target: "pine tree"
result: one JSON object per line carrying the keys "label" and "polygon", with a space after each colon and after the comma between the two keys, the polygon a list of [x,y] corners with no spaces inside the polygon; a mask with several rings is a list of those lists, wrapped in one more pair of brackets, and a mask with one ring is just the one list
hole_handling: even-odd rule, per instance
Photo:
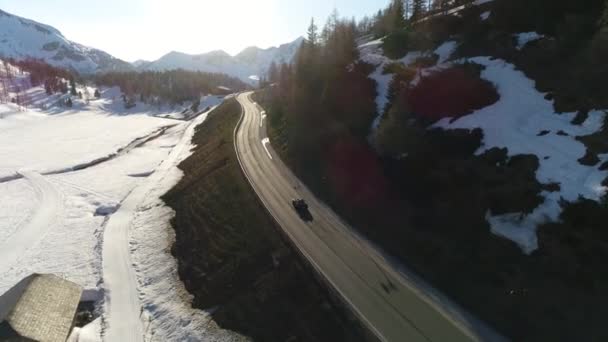
{"label": "pine tree", "polygon": [[70,92],[72,96],[77,96],[78,93],[76,89],[76,84],[74,79],[72,77],[70,80]]}
{"label": "pine tree", "polygon": [[426,0],[413,0],[412,7],[412,18],[415,20],[422,18],[425,12],[425,6]]}
{"label": "pine tree", "polygon": [[268,79],[270,83],[275,83],[279,81],[279,71],[277,66],[275,62],[274,61],[270,64],[268,72]]}
{"label": "pine tree", "polygon": [[373,23],[372,32],[376,38],[379,38],[385,36],[387,32],[386,33],[385,27],[383,23],[384,18],[384,14],[382,10],[379,10],[373,19]]}
{"label": "pine tree", "polygon": [[83,94],[85,99],[87,102],[88,103],[91,97],[91,95],[88,87],[85,85]]}
{"label": "pine tree", "polygon": [[447,14],[447,10],[449,9],[450,1],[451,0],[433,0],[433,2],[429,10],[436,10],[441,11],[444,15]]}
{"label": "pine tree", "polygon": [[45,81],[44,85],[46,94],[48,95],[52,95],[53,93],[53,91],[51,85],[51,80],[49,79]]}
{"label": "pine tree", "polygon": [[608,0],[606,0],[606,2],[604,6],[604,11],[599,23],[600,30],[607,31],[608,31]]}
{"label": "pine tree", "polygon": [[405,8],[403,0],[393,0],[392,6],[391,11],[392,9],[391,18],[391,31],[400,29],[406,27],[405,16]]}
{"label": "pine tree", "polygon": [[357,33],[359,36],[371,33],[373,25],[372,20],[367,16],[365,16],[358,22],[357,27]]}
{"label": "pine tree", "polygon": [[5,60],[3,60],[4,67],[6,74],[6,76],[10,83],[12,81],[14,77],[12,69],[10,64]]}
{"label": "pine tree", "polygon": [[404,16],[406,20],[409,20],[411,18],[412,12],[412,0],[404,0]]}
{"label": "pine tree", "polygon": [[18,85],[14,88],[16,93],[14,100],[14,103],[18,105],[19,106],[19,110],[21,110],[22,101],[21,94],[21,87]]}
{"label": "pine tree", "polygon": [[191,108],[192,112],[197,113],[199,111],[200,103],[200,98],[198,98],[192,103]]}
{"label": "pine tree", "polygon": [[314,17],[313,19],[312,17],[310,25],[307,32],[307,40],[310,45],[314,47],[318,45],[319,36],[318,33],[318,28],[314,21]]}
{"label": "pine tree", "polygon": [[331,19],[329,16],[321,32],[320,36],[320,40],[321,44],[327,44],[331,31],[331,25],[332,27]]}

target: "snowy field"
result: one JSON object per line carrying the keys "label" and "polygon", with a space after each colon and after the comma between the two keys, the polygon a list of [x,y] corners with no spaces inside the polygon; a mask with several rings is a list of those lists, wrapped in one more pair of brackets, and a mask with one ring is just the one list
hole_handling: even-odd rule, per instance
{"label": "snowy field", "polygon": [[112,115],[95,108],[90,111],[76,111],[55,115],[41,116],[30,112],[9,116],[0,122],[0,160],[2,160],[0,177],[8,176],[23,168],[35,170],[40,173],[59,172],[63,170],[94,161],[111,155],[126,147],[136,139],[146,137],[164,127],[174,125],[176,122],[144,115]]}
{"label": "snowy field", "polygon": [[[89,104],[75,102],[75,109],[58,113],[38,110],[33,108],[24,110],[12,104],[0,104],[0,204],[0,275],[0,292],[4,292],[17,281],[33,272],[60,274],[88,288],[95,288],[99,280],[99,259],[100,231],[106,209],[115,207],[143,178],[130,176],[152,171],[167,156],[170,145],[174,144],[180,129],[174,120],[161,119],[144,114],[123,115],[119,112],[107,112],[102,108],[108,107],[112,99],[103,99]],[[174,130],[137,148],[125,150],[133,141],[159,131],[166,126]],[[23,179],[24,171],[47,175]],[[112,156],[116,157],[87,168],[86,163],[99,162]],[[81,165],[81,171],[72,171],[74,167]],[[42,220],[36,227],[35,219]]]}
{"label": "snowy field", "polygon": [[[60,97],[44,97],[38,88],[31,88],[31,105],[26,109],[10,104],[0,104],[0,295],[30,273],[52,273],[82,285],[88,298],[110,301],[109,293],[117,292],[104,277],[119,279],[121,275],[107,274],[103,257],[114,240],[106,234],[105,227],[128,198],[135,202],[134,210],[119,228],[124,230],[126,240],[123,247],[131,253],[126,262],[136,277],[128,294],[144,309],[136,308],[137,315],[128,318],[139,321],[145,334],[164,340],[198,340],[223,341],[244,340],[236,334],[219,329],[206,313],[191,308],[191,299],[178,278],[176,262],[168,251],[174,235],[168,220],[174,215],[158,198],[181,178],[181,173],[176,166],[188,153],[195,125],[203,122],[206,113],[191,121],[179,120],[184,109],[154,108],[141,105],[126,112],[116,89],[106,89],[99,100],[86,101],[76,100],[72,109],[62,109],[54,106]],[[123,312],[102,312],[102,316],[75,336],[72,341],[98,341],[107,334],[109,316]],[[201,110],[218,105],[223,99],[210,96],[201,98]]]}

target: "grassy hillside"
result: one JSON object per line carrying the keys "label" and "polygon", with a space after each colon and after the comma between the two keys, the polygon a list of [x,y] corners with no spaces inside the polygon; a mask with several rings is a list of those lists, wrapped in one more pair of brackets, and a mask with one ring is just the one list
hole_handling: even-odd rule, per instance
{"label": "grassy hillside", "polygon": [[235,99],[230,99],[210,114],[205,123],[197,128],[192,142],[197,145],[193,154],[180,165],[185,175],[178,185],[165,195],[164,199],[177,213],[172,223],[176,233],[176,240],[172,251],[179,263],[179,274],[189,292],[194,295],[194,306],[201,309],[213,309],[213,317],[221,327],[237,331],[260,341],[358,341],[362,335],[355,324],[349,321],[341,310],[333,305],[327,293],[316,281],[312,272],[281,238],[281,234],[259,202],[240,170],[233,146],[233,131],[241,113],[241,107]]}

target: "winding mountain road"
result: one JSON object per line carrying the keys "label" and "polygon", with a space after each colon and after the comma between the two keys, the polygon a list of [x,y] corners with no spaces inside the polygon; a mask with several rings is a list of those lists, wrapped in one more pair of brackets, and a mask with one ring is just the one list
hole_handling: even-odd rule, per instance
{"label": "winding mountain road", "polygon": [[[282,162],[269,143],[263,118],[260,108],[250,99],[251,92],[237,97],[243,108],[243,115],[236,131],[235,146],[243,171],[260,199],[279,225],[313,266],[341,296],[363,323],[382,341],[448,341],[452,342],[469,341],[503,341],[504,339],[480,322],[469,316],[436,291],[416,279],[396,270],[369,242],[360,238],[329,208],[315,197],[293,174]],[[308,223],[301,220],[291,205],[292,198],[303,198],[308,202],[314,220]]]}

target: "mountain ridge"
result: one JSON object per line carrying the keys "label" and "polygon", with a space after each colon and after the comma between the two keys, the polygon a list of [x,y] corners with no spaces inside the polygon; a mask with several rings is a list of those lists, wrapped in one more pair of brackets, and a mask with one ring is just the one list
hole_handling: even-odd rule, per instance
{"label": "mountain ridge", "polygon": [[215,50],[200,54],[190,54],[177,51],[172,51],[154,61],[137,61],[136,69],[139,71],[160,71],[176,69],[182,69],[192,71],[214,72],[223,73],[240,78],[240,79],[250,83],[255,82],[260,75],[265,75],[272,62],[279,64],[285,62],[291,62],[304,39],[303,37],[299,37],[294,41],[274,47],[263,49],[255,46],[251,46],[244,49],[236,55],[231,55],[223,50]]}
{"label": "mountain ridge", "polygon": [[279,64],[291,62],[304,39],[300,37],[291,42],[277,46],[264,49],[256,46],[250,46],[233,56],[223,50],[216,50],[199,54],[189,54],[177,51],[171,51],[155,61],[140,60],[130,63],[117,58],[106,52],[69,40],[55,27],[9,13],[0,9],[0,57],[25,60],[29,58],[42,60],[52,65],[85,74],[128,71],[162,71],[179,69],[226,74],[250,83],[255,84],[260,77],[266,74],[272,62]]}
{"label": "mountain ridge", "polygon": [[130,64],[113,56],[106,52],[74,42],[68,39],[57,29],[51,26],[6,12],[0,9],[0,56],[7,58],[24,59],[30,58],[43,60],[48,63],[55,66],[73,70],[85,74],[110,71],[124,71],[133,69]]}

